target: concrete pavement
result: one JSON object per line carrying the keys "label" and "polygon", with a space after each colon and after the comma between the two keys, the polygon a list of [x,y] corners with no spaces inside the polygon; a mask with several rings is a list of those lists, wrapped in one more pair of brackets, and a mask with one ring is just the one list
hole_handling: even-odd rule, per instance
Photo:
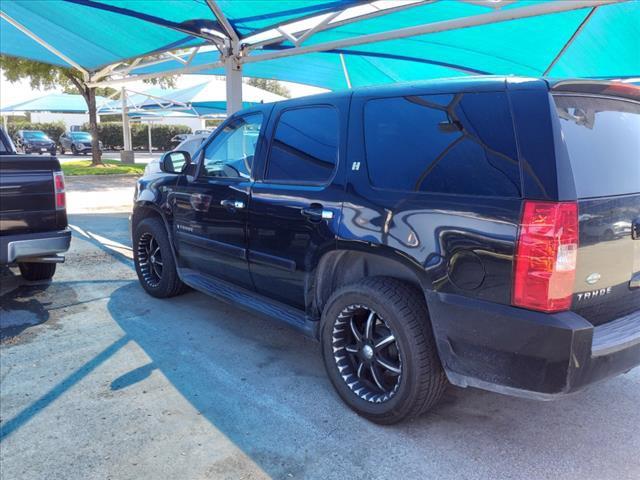
{"label": "concrete pavement", "polygon": [[391,427],[376,426],[356,416],[338,399],[324,373],[317,344],[276,323],[195,292],[168,300],[157,300],[143,293],[132,268],[125,198],[131,200],[133,178],[110,179],[109,194],[98,195],[99,188],[84,178],[68,179],[70,222],[76,227],[70,253],[51,284],[25,284],[15,271],[2,272],[0,371],[0,476],[4,479],[346,479],[628,479],[640,478],[640,368],[561,401],[546,403],[512,398],[477,390],[450,388],[441,404],[419,420]]}

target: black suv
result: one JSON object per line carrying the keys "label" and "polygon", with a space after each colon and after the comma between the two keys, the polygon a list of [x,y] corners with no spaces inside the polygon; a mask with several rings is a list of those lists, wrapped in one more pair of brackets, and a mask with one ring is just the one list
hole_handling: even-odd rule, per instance
{"label": "black suv", "polygon": [[258,106],[232,115],[191,158],[187,152],[168,152],[161,161],[162,173],[139,179],[132,219],[135,265],[141,284],[151,296],[168,297],[182,293],[186,285],[273,317],[319,339],[328,375],[341,398],[358,413],[378,423],[392,423],[427,410],[437,402],[448,383],[539,399],[555,398],[640,365],[640,89],[623,83],[485,77],[446,80],[339,92]]}

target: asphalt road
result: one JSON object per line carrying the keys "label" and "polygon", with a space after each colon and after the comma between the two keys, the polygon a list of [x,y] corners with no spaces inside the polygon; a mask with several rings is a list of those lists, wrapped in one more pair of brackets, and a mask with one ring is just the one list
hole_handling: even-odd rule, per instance
{"label": "asphalt road", "polygon": [[[127,224],[132,179],[123,177],[106,180],[68,179],[70,222],[75,228],[71,251],[51,284],[25,284],[15,271],[3,270],[1,279],[0,320],[2,343],[0,350],[0,476],[4,479],[347,479],[640,479],[640,368],[563,400],[547,403],[512,398],[471,389],[450,388],[440,406],[418,420],[392,427],[378,427],[356,416],[341,403],[324,374],[317,344],[293,331],[233,306],[194,292],[167,301],[148,297],[138,284],[131,266]],[[96,195],[101,188],[110,188],[106,194]]]}

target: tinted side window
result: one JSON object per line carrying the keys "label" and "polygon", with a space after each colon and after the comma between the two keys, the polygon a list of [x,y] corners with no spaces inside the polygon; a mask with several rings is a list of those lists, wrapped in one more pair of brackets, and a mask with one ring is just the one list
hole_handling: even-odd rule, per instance
{"label": "tinted side window", "polygon": [[338,113],[333,107],[323,106],[313,106],[284,111],[278,121],[273,139],[265,176],[265,180],[302,182],[316,184],[325,182],[329,180],[337,163],[339,134]]}
{"label": "tinted side window", "polygon": [[246,180],[250,175],[263,118],[260,112],[237,118],[225,125],[224,129],[205,148],[203,161],[204,175],[211,177],[241,178]]}
{"label": "tinted side window", "polygon": [[375,99],[366,103],[364,113],[364,125],[367,163],[371,182],[375,187],[407,191],[430,192],[492,196],[520,197],[520,177],[514,133],[506,94],[502,92],[483,92],[440,95],[415,96]]}

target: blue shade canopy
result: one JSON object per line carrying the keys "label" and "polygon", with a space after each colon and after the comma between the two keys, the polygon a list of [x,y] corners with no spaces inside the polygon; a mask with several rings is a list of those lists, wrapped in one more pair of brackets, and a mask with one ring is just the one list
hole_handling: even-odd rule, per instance
{"label": "blue shade canopy", "polygon": [[[3,0],[0,5],[3,15],[0,26],[0,53],[28,58],[58,65],[73,64],[91,73],[118,62],[130,62],[133,58],[197,46],[205,47],[191,58],[191,52],[182,53],[180,58],[149,65],[144,61],[130,69],[130,75],[153,74],[176,70],[188,64],[190,68],[217,63],[221,53],[210,45],[221,43],[224,36],[237,37],[244,48],[243,75],[299,82],[332,89],[411,80],[473,74],[487,74],[566,77],[621,78],[640,76],[640,1],[605,2],[502,0],[487,2],[472,0],[456,2],[448,1],[368,2],[352,0],[330,1],[208,0]],[[343,42],[363,36],[430,24],[482,18],[502,11],[517,17],[518,12],[537,7],[563,10],[530,17],[491,21],[485,24],[352,45]],[[322,27],[303,40],[302,48],[322,48],[302,55],[258,61],[259,57],[270,58],[276,53],[292,53],[304,32],[318,23]],[[217,65],[193,73],[224,74],[223,67]],[[63,55],[64,59],[42,43]]]}
{"label": "blue shade canopy", "polygon": [[[0,111],[4,113],[9,112],[44,112],[67,113],[87,113],[87,105],[85,99],[81,95],[63,94],[50,94],[31,100],[6,107],[1,109]],[[96,96],[96,102],[98,106],[109,101],[106,97]]]}
{"label": "blue shade canopy", "polygon": [[[224,114],[227,108],[225,82],[220,80],[210,80],[190,87],[179,89],[162,89],[157,87],[151,88],[143,92],[128,93],[128,107],[137,111],[151,111],[168,110],[187,112],[202,116],[216,114]],[[283,100],[283,97],[247,84],[243,84],[243,107],[249,107],[259,103],[268,103]],[[99,108],[99,113],[120,113],[122,106],[121,100],[114,100]]]}

